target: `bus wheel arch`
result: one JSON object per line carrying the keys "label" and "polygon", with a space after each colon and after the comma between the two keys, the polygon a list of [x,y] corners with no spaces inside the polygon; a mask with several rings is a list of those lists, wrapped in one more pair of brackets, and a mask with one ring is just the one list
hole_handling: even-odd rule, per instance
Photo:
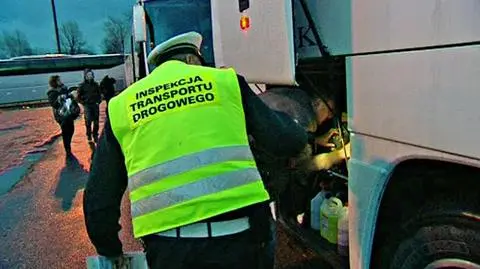
{"label": "bus wheel arch", "polygon": [[[437,248],[431,247],[442,243],[431,241],[440,235],[442,230],[447,236],[441,242],[457,242],[457,252],[467,251],[476,251],[480,257],[480,205],[479,192],[480,168],[445,161],[421,159],[414,159],[401,162],[393,169],[384,191],[378,213],[372,251],[371,268],[407,268],[429,258],[425,256],[429,253],[434,256],[441,257],[440,252],[449,252],[444,248],[453,247],[456,243]],[[424,251],[412,251],[412,247],[417,246],[423,240],[425,247]],[[459,242],[464,239],[468,241],[468,238],[476,238],[472,241],[466,242],[467,247],[461,248]],[[473,259],[479,259],[476,264],[480,267],[480,258],[473,255]],[[445,260],[444,262],[456,262],[456,260]],[[450,256],[455,256],[455,252]]]}

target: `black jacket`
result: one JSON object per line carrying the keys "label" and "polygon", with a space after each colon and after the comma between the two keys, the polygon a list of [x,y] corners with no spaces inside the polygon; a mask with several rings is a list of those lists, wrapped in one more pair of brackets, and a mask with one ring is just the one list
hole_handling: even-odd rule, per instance
{"label": "black jacket", "polygon": [[57,123],[62,124],[63,119],[62,118],[58,113],[58,108],[60,108],[61,104],[60,100],[59,102],[59,97],[64,94],[69,96],[73,99],[73,96],[71,96],[71,91],[64,85],[60,86],[62,87],[54,88],[50,88],[47,92],[48,99],[50,104],[53,109],[53,111],[54,117],[57,122]]}
{"label": "black jacket", "polygon": [[[107,119],[93,160],[89,179],[85,188],[83,205],[87,231],[90,238],[98,253],[105,256],[114,256],[122,254],[122,245],[117,234],[121,228],[119,224],[121,199],[128,185],[128,177],[123,155],[119,144],[112,131],[110,123]],[[307,136],[304,130],[283,113],[271,110],[260,100],[250,88],[243,77],[239,76],[238,80],[240,85],[248,133],[255,138],[256,143],[261,143],[264,149],[281,156],[293,156],[300,152],[307,142]],[[224,219],[231,219],[259,214],[268,218],[266,206],[255,205],[214,217],[209,221],[218,221]]]}
{"label": "black jacket", "polygon": [[78,92],[78,98],[80,103],[84,105],[97,105],[101,103],[102,99],[101,94],[100,87],[98,83],[94,81],[88,82],[90,81],[84,81],[79,85]]}

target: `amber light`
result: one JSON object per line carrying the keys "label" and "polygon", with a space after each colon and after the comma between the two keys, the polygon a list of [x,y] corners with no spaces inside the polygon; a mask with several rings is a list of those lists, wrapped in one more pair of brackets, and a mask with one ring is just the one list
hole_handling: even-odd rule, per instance
{"label": "amber light", "polygon": [[248,16],[244,15],[242,15],[242,17],[240,19],[240,26],[241,30],[245,31],[246,30],[250,28],[250,18]]}

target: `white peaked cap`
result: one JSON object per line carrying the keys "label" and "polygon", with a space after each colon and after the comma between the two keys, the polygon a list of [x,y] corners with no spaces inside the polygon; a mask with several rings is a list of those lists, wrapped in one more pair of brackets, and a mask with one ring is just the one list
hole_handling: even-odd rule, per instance
{"label": "white peaked cap", "polygon": [[149,54],[147,59],[149,64],[156,64],[158,58],[166,53],[172,51],[170,50],[187,47],[195,48],[198,52],[201,46],[202,40],[202,35],[196,32],[192,31],[192,32],[185,33],[175,36],[160,44],[155,47]]}

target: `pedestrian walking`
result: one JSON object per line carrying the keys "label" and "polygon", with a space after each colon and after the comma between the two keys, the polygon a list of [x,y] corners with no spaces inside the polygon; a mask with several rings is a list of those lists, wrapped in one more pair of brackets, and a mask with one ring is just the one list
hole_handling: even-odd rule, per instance
{"label": "pedestrian walking", "polygon": [[98,142],[99,120],[99,106],[102,100],[100,88],[99,84],[94,80],[94,72],[90,69],[86,69],[84,72],[84,81],[79,85],[78,90],[78,97],[80,102],[84,108],[84,114],[86,129],[86,133],[88,141],[91,142],[93,137],[94,142],[97,143]]}
{"label": "pedestrian walking", "polygon": [[71,144],[72,138],[74,134],[74,120],[78,117],[80,113],[80,109],[71,90],[68,89],[62,82],[59,75],[54,75],[49,78],[49,89],[47,92],[48,99],[53,111],[54,118],[61,128],[62,134],[63,143],[67,158],[72,155],[71,148]]}

